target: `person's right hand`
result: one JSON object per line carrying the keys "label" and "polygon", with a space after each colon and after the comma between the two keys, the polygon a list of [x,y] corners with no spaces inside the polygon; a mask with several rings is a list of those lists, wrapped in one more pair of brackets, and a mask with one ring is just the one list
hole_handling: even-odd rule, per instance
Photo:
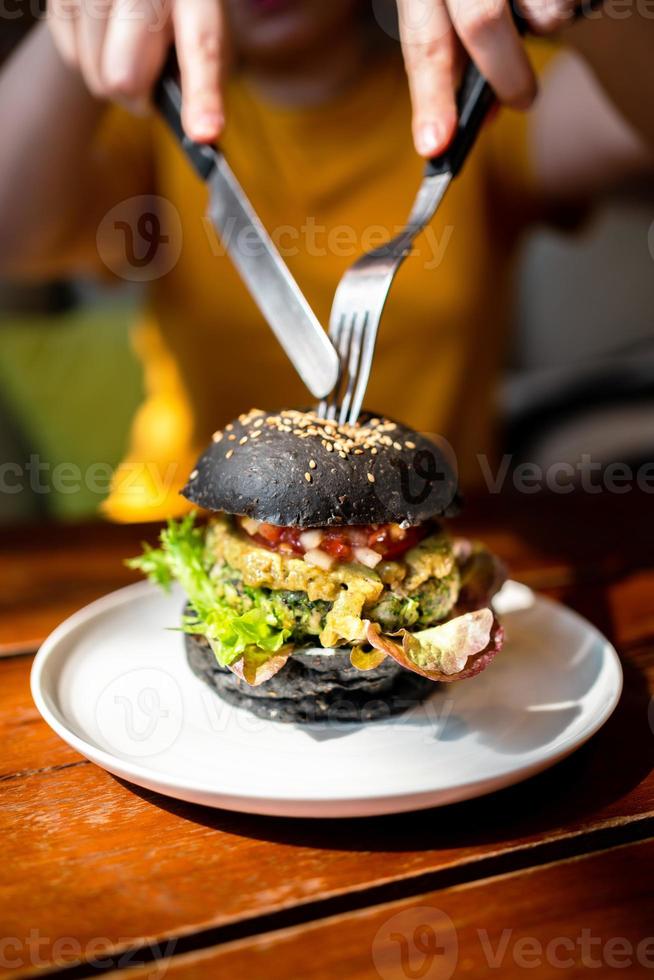
{"label": "person's right hand", "polygon": [[183,96],[183,123],[188,136],[199,142],[212,142],[220,136],[224,123],[222,79],[227,58],[226,24],[221,0],[69,0],[48,0],[49,24],[58,49],[65,62],[80,71],[89,89],[95,96],[125,103],[137,107],[146,103],[162,69],[170,47],[174,42],[180,67]]}

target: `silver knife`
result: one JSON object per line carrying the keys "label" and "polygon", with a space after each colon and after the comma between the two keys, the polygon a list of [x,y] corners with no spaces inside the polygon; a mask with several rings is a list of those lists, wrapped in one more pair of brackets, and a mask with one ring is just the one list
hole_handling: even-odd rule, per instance
{"label": "silver knife", "polygon": [[283,260],[222,153],[214,147],[195,143],[186,136],[181,123],[181,90],[172,71],[166,70],[157,87],[154,101],[197,172],[210,188],[209,217],[216,228],[226,249],[254,299],[307,388],[317,399],[326,396],[336,385],[339,373],[339,360],[335,349]]}

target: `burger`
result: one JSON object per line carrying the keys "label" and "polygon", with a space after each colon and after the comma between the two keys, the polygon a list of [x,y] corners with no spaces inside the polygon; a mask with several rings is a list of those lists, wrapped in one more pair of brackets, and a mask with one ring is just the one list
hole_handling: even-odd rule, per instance
{"label": "burger", "polygon": [[405,711],[429,696],[437,684],[470,679],[485,669],[502,647],[503,634],[490,602],[505,578],[500,562],[480,544],[450,537],[443,521],[458,510],[457,479],[437,443],[393,420],[365,414],[356,425],[340,425],[309,412],[286,410],[273,414],[254,409],[215,433],[181,492],[197,509],[163,529],[159,548],[145,547],[142,556],[129,562],[165,589],[177,580],[188,598],[181,623],[189,667],[223,699],[263,718],[296,723],[321,720],[366,721]]}

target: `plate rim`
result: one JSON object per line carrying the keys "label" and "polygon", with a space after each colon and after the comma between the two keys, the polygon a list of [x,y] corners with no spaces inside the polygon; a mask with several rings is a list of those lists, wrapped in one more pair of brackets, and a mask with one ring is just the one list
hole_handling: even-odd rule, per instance
{"label": "plate rim", "polygon": [[[114,608],[139,598],[161,594],[158,587],[147,581],[133,583],[106,594],[78,609],[55,627],[37,650],[30,672],[30,687],[32,698],[43,720],[63,741],[89,761],[118,777],[171,798],[194,802],[190,795],[212,798],[199,804],[234,811],[265,815],[331,818],[379,815],[414,811],[447,805],[481,797],[519,783],[552,767],[583,746],[603,727],[616,709],[623,692],[624,676],[620,659],[614,645],[595,625],[569,606],[536,592],[523,583],[510,579],[506,582],[527,591],[541,603],[557,608],[603,641],[604,653],[615,673],[615,692],[584,732],[568,738],[551,754],[523,765],[489,777],[474,778],[444,787],[412,792],[407,790],[391,793],[311,795],[284,795],[267,796],[256,792],[222,790],[213,785],[157,771],[108,751],[79,735],[60,720],[59,714],[48,703],[49,694],[43,682],[44,670],[59,645],[71,632]],[[192,676],[193,681],[199,685],[201,681]]]}

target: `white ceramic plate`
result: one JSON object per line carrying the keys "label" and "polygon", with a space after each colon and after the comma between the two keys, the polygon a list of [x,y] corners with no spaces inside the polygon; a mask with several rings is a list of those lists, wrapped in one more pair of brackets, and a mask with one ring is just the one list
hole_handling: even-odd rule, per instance
{"label": "white ceramic plate", "polygon": [[334,723],[299,726],[263,721],[222,702],[186,665],[182,635],[174,629],[184,602],[180,591],[165,595],[147,583],[131,586],[98,600],[69,618],[46,640],[36,658],[32,673],[32,695],[44,719],[68,744],[101,767],[136,784],[184,800],[241,811],[288,816],[337,817],[372,815],[436,806],[474,797],[516,783],[562,759],[592,736],[613,712],[620,695],[623,674],[615,650],[593,626],[575,613],[510,581],[495,602],[507,632],[506,646],[487,671],[465,682],[437,686],[429,701],[401,716],[364,725]]}

